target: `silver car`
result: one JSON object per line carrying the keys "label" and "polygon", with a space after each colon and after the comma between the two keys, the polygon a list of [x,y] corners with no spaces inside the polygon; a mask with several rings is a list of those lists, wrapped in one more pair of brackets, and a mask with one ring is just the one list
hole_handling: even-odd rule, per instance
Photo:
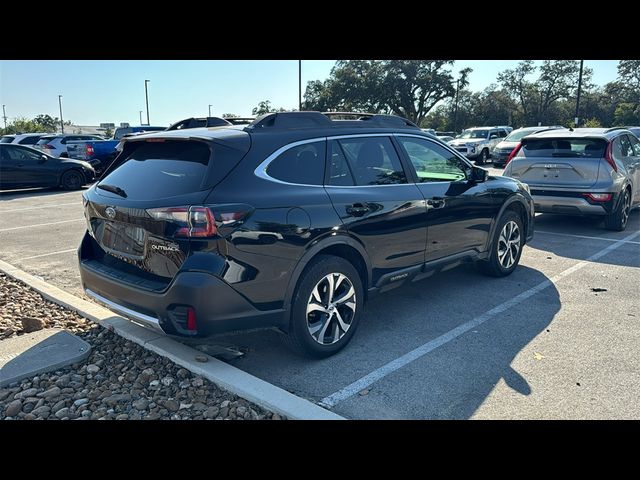
{"label": "silver car", "polygon": [[488,160],[495,145],[506,138],[508,134],[506,129],[493,127],[475,127],[464,130],[460,136],[454,140],[448,142],[451,147],[463,154],[468,158],[475,161],[477,165],[482,165]]}
{"label": "silver car", "polygon": [[529,185],[536,212],[604,216],[606,229],[621,231],[626,228],[630,210],[640,205],[640,140],[627,129],[619,128],[585,128],[548,130],[523,137],[518,152],[505,168],[504,175],[515,178]]}
{"label": "silver car", "polygon": [[89,141],[98,140],[105,140],[103,137],[95,135],[81,134],[52,134],[41,137],[34,146],[36,148],[51,156],[64,158],[68,157],[67,146],[67,142]]}

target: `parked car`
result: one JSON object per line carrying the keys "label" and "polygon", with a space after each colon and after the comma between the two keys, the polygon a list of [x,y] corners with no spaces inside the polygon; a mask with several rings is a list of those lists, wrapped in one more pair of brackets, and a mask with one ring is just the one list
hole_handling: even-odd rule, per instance
{"label": "parked car", "polygon": [[11,134],[5,135],[0,138],[0,143],[9,143],[25,145],[34,145],[42,136],[49,135],[46,133],[27,133],[25,134]]}
{"label": "parked car", "polygon": [[631,126],[627,127],[623,127],[626,128],[633,133],[636,137],[640,139],[640,126]]}
{"label": "parked car", "polygon": [[508,133],[504,128],[488,127],[475,127],[464,130],[460,136],[450,142],[450,145],[468,158],[476,161],[476,164],[481,165],[485,164],[488,160],[494,147],[501,141],[507,137]]}
{"label": "parked car", "polygon": [[207,127],[228,126],[233,124],[229,120],[219,117],[204,117],[198,118],[192,117],[180,121],[173,124],[168,127],[167,130],[174,130],[189,129]]}
{"label": "parked car", "polygon": [[360,119],[336,121],[318,112],[268,113],[247,126],[142,134],[126,141],[122,152],[97,183],[83,194],[88,229],[79,248],[79,265],[85,293],[121,314],[172,335],[198,336],[257,327],[278,327],[297,351],[321,358],[335,353],[350,341],[358,325],[366,298],[466,261],[476,261],[485,273],[500,277],[513,273],[524,246],[533,236],[533,203],[525,184],[510,178],[493,176],[407,120],[387,115],[360,115]]}
{"label": "parked car", "polygon": [[640,141],[626,128],[619,127],[610,129],[598,128],[580,128],[565,130],[549,130],[526,136],[522,140],[517,152],[507,166],[503,175],[518,179],[529,184],[537,212],[577,215],[594,215],[604,217],[606,229],[621,231],[626,228],[630,210],[640,204]]}
{"label": "parked car", "polygon": [[505,166],[510,155],[517,146],[523,137],[530,134],[551,129],[564,128],[560,126],[536,126],[532,127],[525,127],[517,129],[511,132],[506,138],[496,145],[491,153],[493,167],[501,168]]}
{"label": "parked car", "polygon": [[10,189],[36,187],[61,187],[68,190],[79,189],[84,185],[93,181],[95,177],[95,171],[87,162],[53,157],[31,147],[13,144],[0,143],[0,189]]}
{"label": "parked car", "polygon": [[57,135],[50,135],[42,136],[34,146],[34,148],[41,150],[48,155],[55,157],[60,157],[64,158],[68,157],[67,144],[70,142],[74,142],[92,140],[104,140],[104,138],[98,135],[76,134],[59,134]]}
{"label": "parked car", "polygon": [[446,143],[447,143],[455,139],[453,136],[442,136],[438,135],[437,138],[442,141]]}
{"label": "parked car", "polygon": [[430,129],[432,128],[427,129],[425,128],[420,129],[424,132],[434,136],[436,136],[436,132],[435,129]]}
{"label": "parked car", "polygon": [[136,126],[132,127],[120,127],[116,129],[113,139],[105,140],[95,140],[71,142],[67,144],[67,154],[69,158],[74,158],[83,160],[89,162],[94,168],[98,174],[105,170],[117,155],[119,151],[118,146],[123,139],[133,135],[153,131],[161,131],[166,130],[166,127],[154,126]]}
{"label": "parked car", "polygon": [[456,132],[452,131],[436,131],[436,136],[440,137],[445,136],[449,136],[455,138],[457,134]]}
{"label": "parked car", "polygon": [[495,128],[500,128],[504,129],[509,133],[510,133],[514,130],[513,127],[509,126],[495,126]]}

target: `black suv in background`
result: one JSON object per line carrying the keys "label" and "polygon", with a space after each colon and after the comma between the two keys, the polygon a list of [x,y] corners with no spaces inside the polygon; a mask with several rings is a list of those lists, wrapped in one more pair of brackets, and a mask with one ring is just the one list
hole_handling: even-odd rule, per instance
{"label": "black suv in background", "polygon": [[354,120],[332,120],[332,115],[315,112],[268,113],[247,126],[230,126],[149,133],[126,139],[123,150],[98,183],[83,195],[88,230],[79,249],[80,272],[85,293],[120,313],[172,335],[197,336],[258,327],[279,327],[298,351],[317,357],[329,356],[347,345],[356,330],[368,297],[467,261],[477,261],[483,271],[494,276],[507,276],[516,268],[524,245],[533,235],[533,203],[526,185],[507,177],[489,177],[486,170],[473,166],[465,157],[406,120],[394,116],[354,114]]}

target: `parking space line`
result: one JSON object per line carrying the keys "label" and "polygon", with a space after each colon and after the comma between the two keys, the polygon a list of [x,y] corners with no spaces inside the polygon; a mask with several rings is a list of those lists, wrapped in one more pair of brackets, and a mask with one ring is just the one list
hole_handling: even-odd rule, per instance
{"label": "parking space line", "polygon": [[0,214],[5,213],[10,213],[24,211],[40,209],[50,207],[66,206],[73,205],[81,205],[81,202],[72,202],[68,203],[54,203],[44,204],[39,206],[31,207],[20,208],[8,210],[0,210]]}
{"label": "parking space line", "polygon": [[60,251],[46,253],[38,255],[31,256],[17,259],[16,262],[37,258],[54,255],[66,253],[73,252],[77,251],[77,248],[71,248],[73,249],[69,249]]}
{"label": "parking space line", "polygon": [[428,353],[458,337],[505,311],[521,303],[536,294],[622,246],[640,234],[640,232],[635,232],[601,250],[563,271],[493,308],[479,316],[420,346],[371,372],[358,380],[321,400],[320,404],[327,407],[332,407],[349,398],[395,371],[422,357]]}
{"label": "parking space line", "polygon": [[[598,240],[613,242],[617,242],[622,240],[601,237],[597,237],[580,235],[563,233],[546,231],[535,230],[535,233],[547,234],[570,237],[587,239]],[[636,241],[626,241],[623,243],[635,244],[640,245],[640,242]]]}
{"label": "parking space line", "polygon": [[59,224],[74,222],[81,221],[85,221],[84,217],[78,219],[66,220],[62,221],[52,222],[40,224],[23,226],[8,228],[4,229],[0,229],[0,232],[4,232],[11,231],[28,228],[33,228],[37,227],[54,225]]}

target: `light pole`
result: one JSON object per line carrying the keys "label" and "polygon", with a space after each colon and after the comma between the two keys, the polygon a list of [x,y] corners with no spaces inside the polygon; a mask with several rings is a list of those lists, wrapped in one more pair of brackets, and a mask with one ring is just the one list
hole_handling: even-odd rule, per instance
{"label": "light pole", "polygon": [[62,95],[58,95],[59,99],[60,120],[61,126],[61,133],[65,134],[64,133],[64,126],[62,108],[61,101]]}
{"label": "light pole", "polygon": [[575,127],[577,128],[579,125],[579,107],[581,90],[581,86],[583,71],[583,60],[581,60],[580,63],[580,68],[578,85],[577,94],[576,104],[575,119]]}
{"label": "light pole", "polygon": [[299,111],[302,111],[302,106],[301,108],[302,102],[302,88],[301,69],[301,60],[299,60]]}
{"label": "light pole", "polygon": [[145,79],[145,89],[146,107],[147,121],[147,125],[150,125],[149,114],[148,92],[147,84],[151,81]]}
{"label": "light pole", "polygon": [[210,103],[208,106],[209,117],[211,117],[211,109],[212,105]]}
{"label": "light pole", "polygon": [[3,109],[3,113],[4,125],[5,131],[7,127],[6,118],[7,120],[5,109],[6,104],[5,106],[4,103],[2,107]]}
{"label": "light pole", "polygon": [[458,109],[458,105],[459,87],[460,79],[457,79],[456,84],[456,94],[455,99],[454,114],[453,131],[457,133],[457,123]]}
{"label": "light pole", "polygon": [[140,126],[144,125],[142,123],[142,111],[139,111]]}

